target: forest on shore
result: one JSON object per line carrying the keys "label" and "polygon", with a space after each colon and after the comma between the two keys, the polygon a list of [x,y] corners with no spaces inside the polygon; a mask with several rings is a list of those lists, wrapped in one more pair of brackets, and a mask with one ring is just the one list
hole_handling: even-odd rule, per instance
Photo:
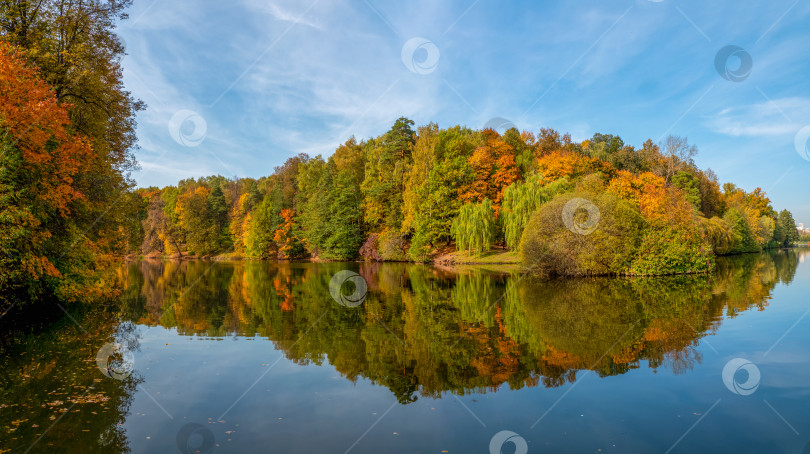
{"label": "forest on shore", "polygon": [[114,29],[118,21],[126,19],[131,0],[37,1],[12,0],[0,3],[0,182],[0,314],[36,302],[48,303],[55,311],[54,302],[67,303],[77,301],[92,303],[106,300],[117,293],[107,276],[108,270],[129,252],[141,226],[136,214],[140,199],[128,174],[137,167],[134,155],[137,140],[135,114],[145,106],[125,89],[120,61],[126,50]]}
{"label": "forest on shore", "polygon": [[132,1],[14,1],[0,3],[0,314],[34,301],[91,302],[107,300],[119,293],[105,276],[124,256],[209,257],[426,262],[455,249],[475,257],[493,249],[519,255],[524,265],[543,273],[563,275],[644,275],[706,272],[714,267],[714,256],[789,246],[799,240],[794,220],[788,210],[776,211],[761,188],[748,192],[729,183],[720,186],[714,173],[695,166],[696,148],[680,137],[669,137],[659,144],[647,140],[639,149],[610,134],[598,134],[580,143],[550,128],[534,132],[479,130],[458,126],[443,129],[432,123],[414,128],[414,121],[400,117],[385,134],[363,140],[349,139],[328,157],[297,154],[264,178],[207,177],[183,180],[174,186],[138,188],[129,175],[136,169],[136,113],[145,107],[123,85],[121,59],[126,50],[114,30]]}
{"label": "forest on shore", "polygon": [[302,154],[290,158],[269,176],[256,179],[215,176],[182,180],[175,186],[143,188],[136,190],[142,199],[141,255],[244,257],[262,259],[296,259],[396,261],[428,261],[445,251],[460,250],[474,257],[496,248],[520,254],[523,264],[553,275],[594,275],[617,274],[648,275],[704,272],[712,269],[714,256],[758,251],[792,245],[800,238],[790,211],[776,211],[762,189],[747,192],[728,182],[721,187],[714,172],[695,166],[696,147],[683,138],[671,136],[658,145],[649,139],[638,149],[617,136],[598,133],[578,144],[567,134],[545,128],[535,133],[510,129],[501,134],[493,129],[475,130],[461,126],[442,129],[432,123],[414,129],[414,121],[400,117],[385,134],[359,142],[352,137],[327,158]]}

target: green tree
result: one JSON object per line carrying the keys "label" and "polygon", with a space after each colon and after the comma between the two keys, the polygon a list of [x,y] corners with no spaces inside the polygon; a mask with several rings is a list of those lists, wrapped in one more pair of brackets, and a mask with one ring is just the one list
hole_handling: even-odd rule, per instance
{"label": "green tree", "polygon": [[390,130],[379,139],[368,141],[366,145],[365,170],[362,187],[364,198],[365,221],[372,231],[379,232],[389,229],[399,231],[403,221],[403,193],[405,189],[405,180],[411,165],[413,148],[415,141],[414,133],[412,129],[413,121],[403,117],[397,120]]}
{"label": "green tree", "polygon": [[220,232],[214,218],[208,201],[211,191],[203,185],[190,188],[178,197],[176,209],[180,226],[185,233],[187,248],[196,255],[210,255],[218,252],[220,241]]}
{"label": "green tree", "polygon": [[485,199],[479,203],[468,203],[462,206],[457,216],[452,224],[451,233],[455,241],[458,250],[465,250],[473,254],[482,254],[490,249],[495,237],[495,218],[492,203],[489,199]]}
{"label": "green tree", "polygon": [[542,204],[559,194],[572,189],[572,185],[564,178],[555,181],[545,187],[537,175],[524,182],[517,182],[508,187],[504,194],[504,199],[500,216],[500,221],[503,228],[504,237],[507,247],[514,251],[518,251],[524,230],[535,210]]}
{"label": "green tree", "polygon": [[689,172],[680,169],[672,178],[671,181],[672,185],[681,189],[686,194],[686,199],[698,209],[701,207],[701,194],[699,188],[699,181]]}
{"label": "green tree", "polygon": [[[537,209],[524,231],[520,249],[522,259],[525,265],[540,272],[555,275],[599,275],[628,273],[632,260],[639,248],[646,224],[637,207],[606,192],[578,192],[560,195]],[[579,199],[588,203],[576,204],[582,208],[570,213],[565,208]],[[581,230],[573,229],[571,225],[581,226]]]}
{"label": "green tree", "polygon": [[457,126],[440,132],[434,150],[435,163],[430,169],[425,184],[420,192],[419,203],[414,218],[413,226],[414,230],[409,255],[415,260],[424,260],[436,251],[437,247],[449,241],[452,223],[461,205],[459,198],[460,191],[467,187],[474,177],[473,171],[468,162],[476,146],[473,130]]}
{"label": "green tree", "polygon": [[782,210],[778,216],[778,222],[780,229],[784,234],[784,238],[782,242],[782,247],[789,247],[799,241],[799,235],[796,224],[791,212],[787,210]]}
{"label": "green tree", "polygon": [[271,194],[267,194],[260,203],[250,214],[247,219],[247,233],[245,241],[247,255],[251,257],[266,259],[271,258],[275,258],[277,252],[277,248],[273,240],[273,234],[276,228],[281,222],[280,212],[281,208],[275,203]]}
{"label": "green tree", "polygon": [[756,252],[760,250],[758,246],[750,225],[744,216],[735,208],[731,208],[725,212],[723,219],[731,232],[733,240],[729,253],[734,254],[749,252]]}
{"label": "green tree", "polygon": [[403,195],[403,220],[401,232],[407,235],[412,233],[415,228],[415,222],[423,199],[429,191],[428,180],[431,170],[436,162],[435,148],[438,142],[439,134],[438,124],[432,123],[418,128],[418,133],[412,154],[413,162],[408,172]]}
{"label": "green tree", "polygon": [[216,243],[216,247],[217,251],[222,251],[232,246],[233,243],[228,230],[228,206],[222,189],[220,184],[215,184],[211,190],[207,198],[208,209],[218,236]]}

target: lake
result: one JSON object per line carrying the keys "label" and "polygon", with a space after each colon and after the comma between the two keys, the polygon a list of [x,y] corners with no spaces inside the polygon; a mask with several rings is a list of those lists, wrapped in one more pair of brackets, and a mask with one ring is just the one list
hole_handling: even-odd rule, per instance
{"label": "lake", "polygon": [[539,279],[519,272],[392,263],[300,263],[173,261],[144,260],[125,264],[116,272],[123,295],[116,306],[71,314],[46,331],[9,340],[3,345],[0,400],[0,452],[121,453],[380,453],[810,453],[810,267],[810,250],[801,249],[721,258],[713,274],[654,278]]}

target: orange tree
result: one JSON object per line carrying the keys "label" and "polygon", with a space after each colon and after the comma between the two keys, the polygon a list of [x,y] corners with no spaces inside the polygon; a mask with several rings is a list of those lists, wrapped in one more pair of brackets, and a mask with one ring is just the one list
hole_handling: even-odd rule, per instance
{"label": "orange tree", "polygon": [[305,247],[296,233],[297,227],[295,220],[295,212],[291,209],[283,209],[280,214],[282,220],[275,231],[273,239],[278,246],[279,250],[280,258],[289,259],[299,258],[305,254]]}
{"label": "orange tree", "polygon": [[73,216],[87,201],[76,178],[93,166],[93,151],[87,139],[75,133],[69,120],[68,105],[59,103],[51,87],[39,78],[37,71],[28,66],[21,55],[10,45],[2,43],[0,47],[0,165],[0,280],[0,304],[4,306],[50,296],[62,299],[89,298],[103,289],[86,285],[93,281],[91,270],[95,263],[95,244],[87,240]]}
{"label": "orange tree", "polygon": [[488,199],[492,201],[495,216],[497,217],[505,188],[518,180],[519,175],[518,168],[515,162],[515,149],[508,144],[492,129],[487,129],[482,132],[484,142],[474,150],[473,155],[468,158],[468,162],[474,173],[474,177],[471,183],[460,191],[460,201],[476,203]]}

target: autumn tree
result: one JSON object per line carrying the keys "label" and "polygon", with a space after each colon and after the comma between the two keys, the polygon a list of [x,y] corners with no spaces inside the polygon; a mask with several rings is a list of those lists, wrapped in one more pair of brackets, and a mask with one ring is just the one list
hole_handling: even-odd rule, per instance
{"label": "autumn tree", "polygon": [[[29,302],[33,299],[56,295],[62,298],[74,298],[83,292],[79,284],[93,283],[88,269],[94,265],[96,246],[82,235],[76,213],[81,212],[88,202],[87,196],[78,180],[81,174],[92,169],[93,153],[89,140],[74,132],[66,106],[60,104],[53,90],[39,78],[37,72],[26,64],[22,55],[7,44],[0,44],[0,148],[0,205],[2,212],[0,219],[0,299],[4,308],[15,303]],[[92,298],[92,292],[85,291],[85,297]]]}
{"label": "autumn tree", "polygon": [[596,172],[602,172],[608,175],[612,174],[614,170],[611,165],[597,158],[593,158],[580,153],[563,151],[555,151],[538,158],[537,164],[539,173],[548,181],[552,181],[561,178],[575,179]]}
{"label": "autumn tree", "polygon": [[74,209],[74,214],[86,236],[100,245],[116,243],[104,239],[119,235],[119,226],[129,218],[138,216],[138,207],[121,202],[132,185],[126,174],[135,168],[134,150],[136,146],[136,113],[144,107],[123,85],[123,71],[120,61],[126,51],[120,39],[115,33],[116,24],[127,18],[126,9],[132,4],[131,0],[88,0],[77,2],[70,0],[11,0],[0,3],[0,29],[6,41],[22,49],[22,55],[39,70],[41,76],[52,88],[58,103],[72,106],[68,112],[72,129],[88,139],[93,152],[86,171],[74,176],[71,184],[82,192],[86,203]]}
{"label": "autumn tree", "polygon": [[287,259],[293,259],[298,258],[304,255],[305,249],[303,244],[298,236],[297,227],[295,219],[295,212],[291,209],[284,209],[280,211],[281,221],[277,227],[273,235],[273,240],[278,246],[280,258]]}
{"label": "autumn tree", "polygon": [[262,195],[259,190],[257,182],[251,178],[240,180],[239,185],[240,186],[235,203],[230,208],[226,216],[228,225],[228,232],[234,247],[234,251],[238,253],[246,253],[246,241],[248,233],[249,222],[247,222],[247,218],[254,209],[262,200]]}
{"label": "autumn tree", "polygon": [[572,141],[570,134],[563,134],[551,128],[540,128],[533,143],[535,158],[541,158],[551,153],[565,151],[567,152],[576,151],[577,147]]}
{"label": "autumn tree", "polygon": [[487,129],[482,132],[483,143],[477,147],[468,161],[474,175],[473,179],[470,184],[463,188],[460,194],[461,202],[479,202],[487,199],[491,201],[496,217],[499,211],[504,189],[518,179],[519,173],[515,161],[515,150],[500,137],[497,132],[491,129]]}

